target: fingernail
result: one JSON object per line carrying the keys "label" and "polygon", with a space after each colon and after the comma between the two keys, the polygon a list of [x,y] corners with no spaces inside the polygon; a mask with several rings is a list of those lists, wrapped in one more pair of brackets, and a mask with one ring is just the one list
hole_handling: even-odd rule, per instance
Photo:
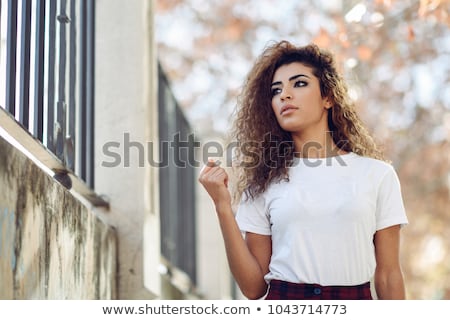
{"label": "fingernail", "polygon": [[222,163],[221,162],[220,160],[216,160],[214,161],[213,159],[209,159],[206,165],[209,167],[213,167],[218,166]]}

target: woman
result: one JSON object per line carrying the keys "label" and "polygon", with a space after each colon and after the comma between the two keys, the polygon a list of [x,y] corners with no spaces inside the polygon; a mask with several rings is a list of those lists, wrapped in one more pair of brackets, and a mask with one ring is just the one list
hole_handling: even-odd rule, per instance
{"label": "woman", "polygon": [[234,134],[239,144],[238,157],[241,161],[237,193],[241,200],[235,217],[232,208],[232,197],[228,189],[228,175],[224,169],[210,161],[200,174],[199,180],[214,202],[224,240],[227,256],[232,273],[243,294],[250,299],[338,299],[372,299],[369,281],[373,278],[378,299],[405,299],[404,283],[399,261],[400,226],[407,224],[398,178],[392,166],[384,161],[381,153],[364,127],[348,97],[346,85],[337,71],[331,54],[313,45],[297,48],[285,40],[266,48],[249,73],[238,106]]}

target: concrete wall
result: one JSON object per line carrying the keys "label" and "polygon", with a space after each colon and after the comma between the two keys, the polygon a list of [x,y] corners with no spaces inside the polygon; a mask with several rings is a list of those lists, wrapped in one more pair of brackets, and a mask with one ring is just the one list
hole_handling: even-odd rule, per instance
{"label": "concrete wall", "polygon": [[0,299],[114,299],[116,295],[116,238],[114,230],[95,216],[67,190],[22,153],[0,136]]}

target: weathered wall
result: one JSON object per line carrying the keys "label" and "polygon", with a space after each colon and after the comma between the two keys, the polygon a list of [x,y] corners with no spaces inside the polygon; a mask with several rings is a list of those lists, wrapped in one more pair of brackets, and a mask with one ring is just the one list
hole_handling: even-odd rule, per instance
{"label": "weathered wall", "polygon": [[116,238],[115,231],[96,217],[68,191],[29,159],[0,136],[0,299],[114,299],[116,295]]}

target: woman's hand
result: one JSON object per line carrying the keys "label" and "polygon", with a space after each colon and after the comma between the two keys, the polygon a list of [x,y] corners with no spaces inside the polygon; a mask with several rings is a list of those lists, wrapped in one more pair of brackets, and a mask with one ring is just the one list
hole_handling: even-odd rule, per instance
{"label": "woman's hand", "polygon": [[228,189],[228,176],[225,170],[220,166],[220,162],[209,158],[208,162],[201,171],[198,179],[214,202],[217,210],[224,206],[231,206],[231,197],[230,193]]}

